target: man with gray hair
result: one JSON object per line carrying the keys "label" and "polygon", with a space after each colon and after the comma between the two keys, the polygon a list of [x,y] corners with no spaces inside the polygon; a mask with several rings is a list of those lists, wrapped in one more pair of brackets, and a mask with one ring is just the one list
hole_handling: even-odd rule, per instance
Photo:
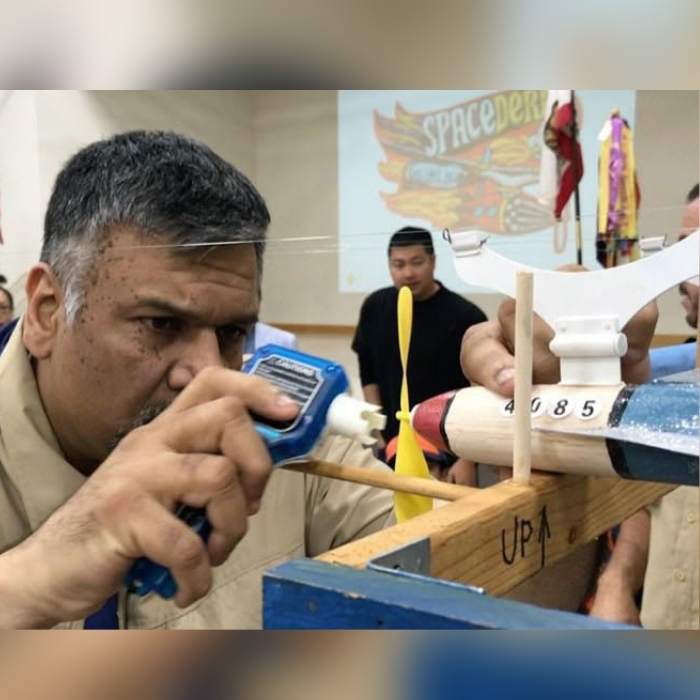
{"label": "man with gray hair", "polygon": [[[245,335],[256,321],[265,234],[270,218],[265,202],[247,178],[201,143],[169,132],[131,132],[89,145],[70,159],[58,176],[46,213],[42,260],[28,272],[26,309],[0,359],[0,627],[48,627],[63,623],[91,627],[259,627],[262,570],[289,558],[316,554],[390,523],[392,503],[386,492],[280,470],[271,474],[270,458],[250,418],[251,411],[275,421],[293,418],[298,405],[261,379],[239,373]],[[179,586],[174,604],[152,596],[139,599],[121,586],[132,561],[144,555],[170,568]],[[213,530],[206,544],[172,513],[179,502],[205,509]],[[371,455],[352,442],[338,439],[323,444],[321,458],[373,465]]]}

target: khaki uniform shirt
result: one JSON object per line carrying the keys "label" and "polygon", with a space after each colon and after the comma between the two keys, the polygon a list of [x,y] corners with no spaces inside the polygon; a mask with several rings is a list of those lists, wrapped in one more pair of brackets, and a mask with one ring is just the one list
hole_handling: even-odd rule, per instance
{"label": "khaki uniform shirt", "polygon": [[[261,578],[265,570],[287,560],[315,555],[393,524],[393,499],[390,491],[277,469],[271,476],[258,513],[250,519],[248,532],[225,563],[214,569],[212,591],[184,611],[152,594],[141,599],[121,591],[119,610],[121,626],[127,620],[129,628],[259,628],[261,624]],[[0,359],[0,552],[7,550],[24,539],[35,530],[84,483],[86,478],[65,461],[43,408],[28,355],[22,343],[20,323]],[[357,443],[345,438],[335,437],[323,441],[314,457],[332,462],[388,469]],[[82,627],[81,622],[67,626]]]}
{"label": "khaki uniform shirt", "polygon": [[699,568],[700,529],[698,523],[700,512],[700,493],[698,487],[679,487],[649,508],[651,519],[650,546],[645,580],[641,614],[641,621],[645,627],[657,629],[700,629],[699,601],[700,597]]}

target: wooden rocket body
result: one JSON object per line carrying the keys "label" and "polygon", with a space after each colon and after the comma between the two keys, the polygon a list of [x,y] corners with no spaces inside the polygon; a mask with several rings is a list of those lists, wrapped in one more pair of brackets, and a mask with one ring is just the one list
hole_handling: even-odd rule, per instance
{"label": "wooden rocket body", "polygon": [[[642,431],[652,432],[655,423],[663,431],[674,430],[665,424],[663,401],[671,402],[672,419],[665,422],[679,425],[681,430],[697,430],[697,387],[643,385],[635,389],[622,384],[614,386],[584,386],[542,385],[533,387],[530,405],[532,424],[531,447],[533,469],[602,477],[618,476],[673,483],[697,483],[697,460],[686,454],[677,455],[669,448],[631,446],[597,435],[582,435],[573,433],[617,425],[631,416]],[[412,413],[413,427],[425,437],[460,457],[495,466],[511,466],[513,457],[514,401],[495,394],[481,387],[470,387],[436,397],[415,407]]]}

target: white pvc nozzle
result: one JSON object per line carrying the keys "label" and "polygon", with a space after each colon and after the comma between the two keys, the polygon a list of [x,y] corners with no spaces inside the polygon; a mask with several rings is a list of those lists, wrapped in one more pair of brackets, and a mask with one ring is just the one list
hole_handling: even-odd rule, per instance
{"label": "white pvc nozzle", "polygon": [[380,413],[380,407],[354,398],[346,394],[341,394],[332,401],[327,414],[327,428],[332,432],[356,439],[364,445],[373,445],[377,439],[371,435],[375,431],[382,430],[386,424],[386,417]]}

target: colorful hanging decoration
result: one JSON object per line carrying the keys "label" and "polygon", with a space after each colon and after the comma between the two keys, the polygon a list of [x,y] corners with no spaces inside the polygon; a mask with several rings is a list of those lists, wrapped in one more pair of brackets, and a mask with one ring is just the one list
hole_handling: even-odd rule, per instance
{"label": "colorful hanging decoration", "polygon": [[544,127],[544,142],[556,157],[557,172],[556,195],[554,203],[554,217],[558,222],[561,218],[562,212],[572,194],[575,190],[583,175],[583,162],[580,144],[577,138],[576,116],[575,105],[571,100],[571,91],[554,91],[558,93],[569,93],[569,97],[560,97],[552,102],[550,112]]}
{"label": "colorful hanging decoration", "polygon": [[598,217],[596,247],[598,261],[605,269],[639,259],[639,250],[637,230],[637,213],[640,202],[640,192],[636,175],[632,132],[627,121],[615,109],[604,125],[599,137],[601,144],[599,159]]}

